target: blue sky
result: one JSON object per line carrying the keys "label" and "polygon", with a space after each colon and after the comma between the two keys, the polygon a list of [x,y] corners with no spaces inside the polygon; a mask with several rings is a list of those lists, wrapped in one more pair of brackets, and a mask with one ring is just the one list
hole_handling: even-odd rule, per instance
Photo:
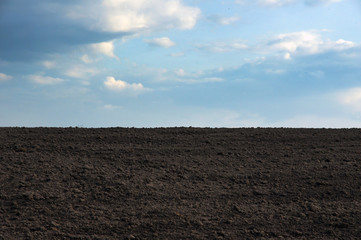
{"label": "blue sky", "polygon": [[0,126],[53,126],[110,127],[114,126],[131,127],[160,127],[183,126],[216,127],[361,127],[361,2],[357,0],[228,0],[220,1],[198,0],[43,0],[1,0],[0,8]]}

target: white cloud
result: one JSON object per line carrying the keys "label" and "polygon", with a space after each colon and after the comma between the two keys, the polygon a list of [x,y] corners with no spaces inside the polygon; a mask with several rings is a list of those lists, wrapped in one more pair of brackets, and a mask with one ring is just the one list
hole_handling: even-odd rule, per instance
{"label": "white cloud", "polygon": [[338,98],[340,103],[351,108],[353,111],[357,112],[361,112],[361,88],[355,87],[357,88],[352,88],[342,92],[338,94]]}
{"label": "white cloud", "polygon": [[42,65],[49,69],[54,68],[56,64],[54,61],[45,61],[41,63],[43,64]]}
{"label": "white cloud", "polygon": [[48,76],[38,75],[29,75],[29,79],[34,82],[38,84],[45,85],[51,85],[58,84],[64,82],[64,80],[60,78],[56,78]]}
{"label": "white cloud", "polygon": [[128,83],[124,81],[120,80],[117,80],[113,77],[109,76],[105,82],[104,81],[104,86],[105,84],[106,88],[112,91],[122,92],[123,91],[129,91],[132,93],[139,93],[143,92],[147,90],[141,83]]}
{"label": "white cloud", "polygon": [[183,29],[190,29],[194,27],[200,14],[200,9],[198,8],[186,6],[179,0],[108,0],[98,1],[93,0],[89,1],[85,1],[83,5],[79,5],[68,12],[68,17],[82,21],[94,28],[101,31],[110,32],[129,32],[152,31],[162,29],[178,28]]}
{"label": "white cloud", "polygon": [[69,69],[65,72],[65,75],[74,78],[85,78],[87,77],[96,75],[98,72],[98,70],[93,68],[89,68],[79,65],[78,66],[74,66]]}
{"label": "white cloud", "polygon": [[[182,68],[172,70],[153,68],[147,67],[149,68],[138,68],[133,70],[138,73],[137,77],[140,77],[149,79],[153,82],[166,82],[173,83],[175,82],[187,84],[193,84],[214,83],[221,82],[225,81],[225,78],[214,76],[214,70],[206,73],[202,71],[187,71]],[[217,70],[216,74],[220,73]]]}
{"label": "white cloud", "polygon": [[310,32],[305,32],[298,32],[278,35],[271,46],[274,48],[281,50],[286,51],[289,53],[294,53],[297,51],[301,51],[307,53],[315,53],[319,52],[320,48],[320,47],[323,43],[323,41],[320,35],[316,33]]}
{"label": "white cloud", "polygon": [[335,42],[336,44],[335,46],[337,50],[343,50],[351,48],[356,46],[356,44],[351,41],[347,41],[342,39],[340,39]]}
{"label": "white cloud", "polygon": [[215,42],[217,43],[207,44],[198,44],[198,46],[196,46],[200,49],[203,49],[207,51],[218,53],[230,52],[234,51],[243,50],[247,50],[249,47],[245,44],[241,42],[233,42],[229,43],[223,42]]}
{"label": "white cloud", "polygon": [[168,38],[166,37],[160,37],[162,38],[158,38],[145,40],[144,41],[153,46],[155,46],[169,48],[176,45],[175,43]]}
{"label": "white cloud", "polygon": [[231,17],[226,17],[219,19],[219,23],[223,25],[228,25],[235,22],[239,21],[239,17],[238,16],[235,16]]}
{"label": "white cloud", "polygon": [[109,104],[107,104],[102,107],[106,110],[111,110],[109,111],[119,109],[122,107]]}
{"label": "white cloud", "polygon": [[294,0],[259,0],[258,3],[262,6],[273,6],[278,7],[282,6],[295,2]]}
{"label": "white cloud", "polygon": [[104,42],[93,44],[91,45],[94,50],[98,53],[102,54],[109,57],[118,59],[118,58],[114,53],[114,45],[113,41],[108,41],[110,42]]}
{"label": "white cloud", "polygon": [[280,34],[270,41],[269,41],[268,45],[271,49],[275,49],[284,52],[284,59],[290,59],[293,54],[308,55],[320,53],[328,51],[340,51],[352,48],[357,45],[353,42],[340,39],[336,41],[332,41],[328,39],[324,39],[320,34],[314,31],[303,31],[301,32],[297,32],[284,34]]}
{"label": "white cloud", "polygon": [[202,78],[187,78],[177,79],[178,82],[180,82],[188,84],[194,84],[209,83],[213,83],[226,81],[222,78],[216,77],[204,77]]}
{"label": "white cloud", "polygon": [[[312,31],[305,31],[281,34],[275,36],[270,38],[264,42],[253,43],[253,45],[248,45],[238,40],[231,42],[218,42],[197,44],[196,47],[201,50],[216,53],[220,53],[240,51],[244,52],[262,54],[262,55],[277,54],[281,54],[285,60],[291,60],[293,56],[299,55],[303,56],[323,53],[333,51],[339,52],[355,48],[360,45],[353,42],[341,39],[335,41],[324,37],[320,34],[327,30],[322,30],[318,31],[314,30]],[[350,57],[358,55],[350,55],[349,51],[341,54],[346,54]],[[249,62],[246,58],[245,62]]]}
{"label": "white cloud", "polygon": [[12,78],[12,76],[7,75],[3,73],[0,73],[0,82],[7,81],[7,80],[11,80]]}
{"label": "white cloud", "polygon": [[228,17],[224,17],[217,15],[211,15],[207,18],[211,21],[219,24],[226,25],[228,25],[238,21],[239,19],[239,17],[237,16]]}

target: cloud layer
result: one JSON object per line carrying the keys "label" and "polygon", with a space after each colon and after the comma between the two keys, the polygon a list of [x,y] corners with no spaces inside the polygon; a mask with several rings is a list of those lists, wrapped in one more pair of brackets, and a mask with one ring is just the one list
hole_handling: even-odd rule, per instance
{"label": "cloud layer", "polygon": [[200,15],[200,9],[183,4],[180,0],[155,0],[151,1],[143,0],[77,0],[71,1],[37,0],[30,1],[22,0],[11,0],[5,6],[3,12],[0,16],[0,32],[3,33],[0,39],[0,45],[1,59],[9,61],[25,61],[36,58],[44,58],[44,54],[66,52],[85,44],[99,44],[93,47],[103,54],[115,58],[112,40],[128,36],[135,36],[140,34],[175,28],[182,29],[193,29]]}
{"label": "cloud layer", "polygon": [[317,32],[313,31],[303,31],[301,32],[297,32],[277,35],[276,37],[268,42],[268,44],[271,48],[285,52],[285,58],[288,59],[293,54],[298,54],[305,55],[316,54],[328,51],[339,51],[349,49],[357,45],[351,41],[347,41],[342,39],[336,41],[332,41],[328,39],[323,38],[322,35]]}
{"label": "cloud layer", "polygon": [[335,51],[338,52],[349,50],[357,47],[359,45],[354,42],[342,39],[334,40],[329,39],[322,35],[322,31],[317,31],[313,30],[311,31],[306,31],[286,33],[275,35],[270,37],[263,42],[256,42],[251,45],[247,45],[241,40],[235,40],[227,42],[218,42],[197,44],[196,47],[201,50],[213,53],[217,53],[236,52],[240,51],[246,53],[261,53],[265,55],[276,55],[277,52],[283,54],[284,59],[291,59],[294,55],[303,56],[312,55]]}

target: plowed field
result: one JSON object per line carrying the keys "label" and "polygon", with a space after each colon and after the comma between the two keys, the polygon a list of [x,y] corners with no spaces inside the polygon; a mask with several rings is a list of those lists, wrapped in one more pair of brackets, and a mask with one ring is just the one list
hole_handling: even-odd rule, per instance
{"label": "plowed field", "polygon": [[154,129],[112,128],[96,129],[76,128],[0,128],[0,239],[219,239],[359,239],[361,235],[361,129],[266,129],[159,128]]}

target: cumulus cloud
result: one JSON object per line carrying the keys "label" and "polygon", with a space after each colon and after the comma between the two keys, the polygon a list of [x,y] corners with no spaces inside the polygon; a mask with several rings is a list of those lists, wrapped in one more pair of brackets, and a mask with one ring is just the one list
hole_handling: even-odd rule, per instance
{"label": "cumulus cloud", "polygon": [[7,81],[7,80],[11,80],[12,78],[12,76],[7,75],[3,73],[0,73],[0,82]]}
{"label": "cumulus cloud", "polygon": [[166,37],[160,37],[162,38],[149,39],[144,41],[146,42],[150,45],[153,46],[169,48],[176,45],[175,43],[168,38]]}
{"label": "cumulus cloud", "polygon": [[[110,42],[103,42],[90,45],[92,46],[92,47],[95,51],[96,52],[112,58],[119,58],[115,55],[114,51],[115,47],[114,46],[114,42],[112,41],[108,41]],[[86,58],[85,60],[87,60]]]}
{"label": "cumulus cloud", "polygon": [[127,91],[132,93],[135,94],[143,92],[147,90],[141,83],[129,83],[121,80],[117,80],[113,77],[109,76],[105,82],[104,83],[104,84],[108,90],[119,92]]}
{"label": "cumulus cloud", "polygon": [[308,55],[320,53],[328,51],[340,51],[352,48],[357,45],[353,42],[340,39],[336,41],[332,41],[328,39],[323,38],[318,32],[312,31],[301,31],[303,32],[298,32],[283,34],[278,35],[268,42],[268,46],[272,49],[278,50],[285,53],[284,58],[289,60],[293,54]]}
{"label": "cumulus cloud", "polygon": [[48,76],[38,75],[30,75],[29,78],[32,81],[38,84],[45,85],[51,85],[58,84],[64,82],[64,80],[60,78],[56,78]]}
{"label": "cumulus cloud", "polygon": [[357,112],[361,112],[361,88],[359,87],[355,87],[357,88],[352,88],[347,90],[340,93],[339,94],[339,99],[340,103],[351,108],[353,110]]}
{"label": "cumulus cloud", "polygon": [[200,14],[200,9],[184,5],[180,0],[155,0],[151,1],[145,0],[108,0],[98,1],[92,0],[91,2],[87,1],[68,11],[68,17],[85,22],[93,28],[107,32],[136,32],[148,30],[167,29],[171,28],[190,29],[194,27]]}
{"label": "cumulus cloud", "polygon": [[289,53],[294,53],[297,51],[301,51],[305,53],[316,53],[321,50],[320,49],[321,45],[324,43],[320,35],[316,33],[310,32],[297,32],[293,33],[290,33],[277,35],[274,40],[270,41],[269,44],[273,48],[288,52]]}

